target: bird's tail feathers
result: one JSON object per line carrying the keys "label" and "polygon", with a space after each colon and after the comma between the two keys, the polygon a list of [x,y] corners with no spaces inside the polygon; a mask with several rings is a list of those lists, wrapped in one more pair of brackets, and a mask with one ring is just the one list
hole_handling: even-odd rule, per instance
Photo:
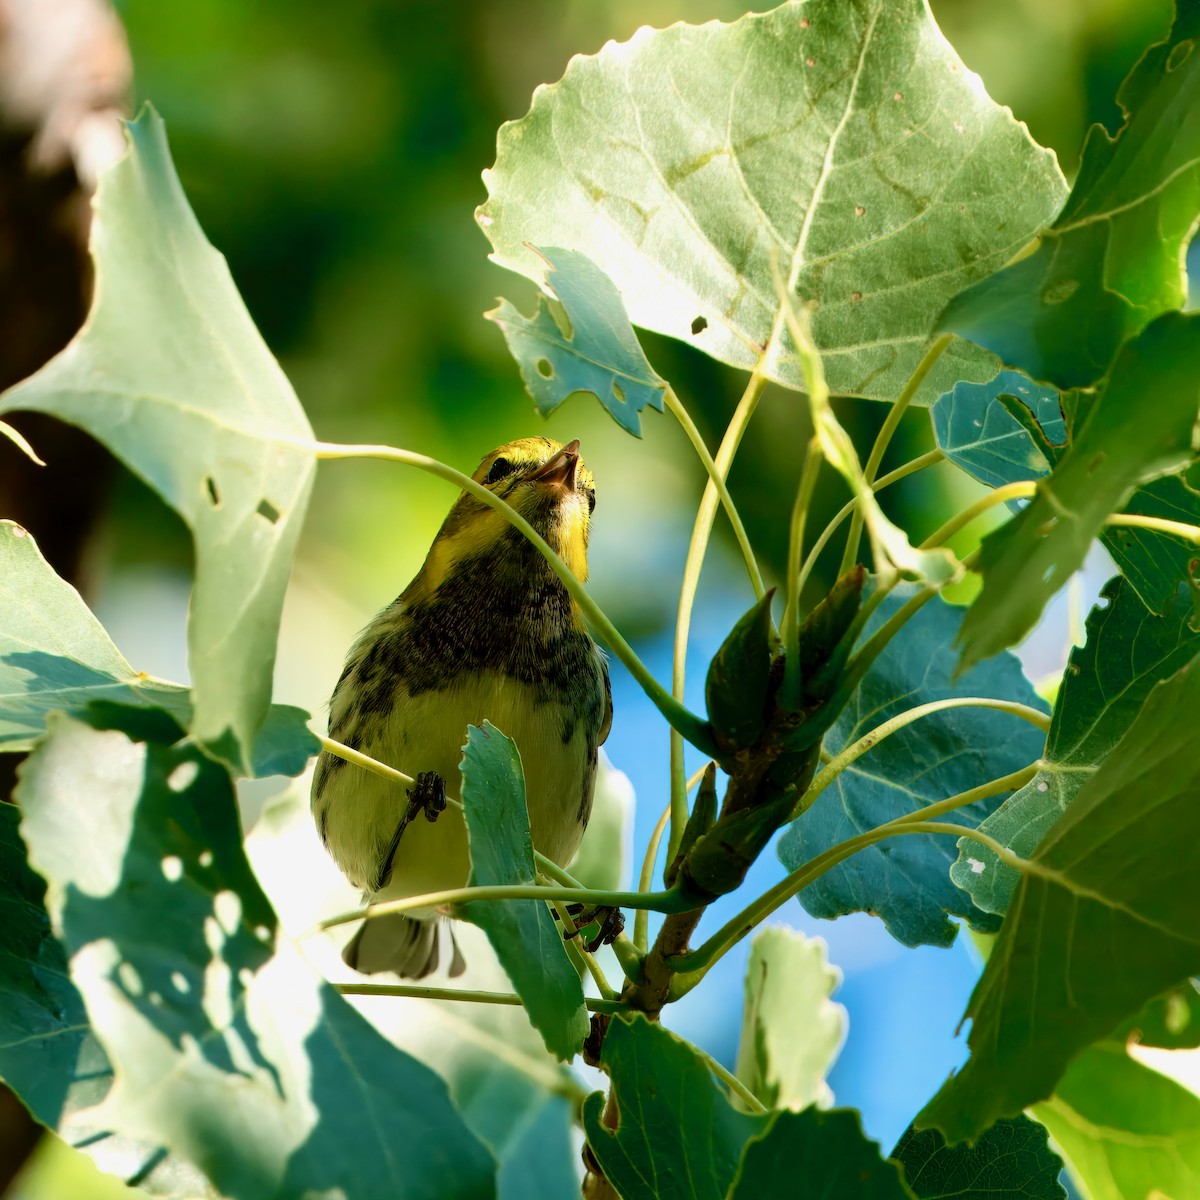
{"label": "bird's tail feathers", "polygon": [[404,978],[421,979],[435,972],[439,963],[439,942],[444,931],[449,937],[452,955],[449,971],[450,978],[462,975],[466,965],[451,929],[442,930],[439,918],[418,919],[402,913],[391,913],[365,921],[343,951],[342,958],[349,967],[363,974],[393,972]]}

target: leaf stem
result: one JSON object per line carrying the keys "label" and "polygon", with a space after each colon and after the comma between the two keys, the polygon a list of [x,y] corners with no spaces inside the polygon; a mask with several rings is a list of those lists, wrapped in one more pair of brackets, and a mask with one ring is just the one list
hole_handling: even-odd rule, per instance
{"label": "leaf stem", "polygon": [[718,469],[698,429],[684,405],[672,388],[668,387],[665,393],[666,406],[680,424],[705,468],[710,481],[716,489],[722,506],[726,513],[743,556],[756,599],[761,599],[765,591],[761,572],[742,521],[730,494],[724,477]]}
{"label": "leaf stem", "polygon": [[[416,783],[412,777],[365,754],[331,738],[317,734],[323,750],[332,755],[392,781],[404,787],[411,787]],[[449,801],[460,808],[461,803],[448,797]]]}
{"label": "leaf stem", "polygon": [[559,900],[584,904],[590,907],[646,908],[665,913],[684,911],[694,906],[694,902],[685,900],[680,889],[644,894],[636,892],[602,891],[580,888],[531,884],[500,884],[450,889],[373,904],[361,909],[336,915],[321,922],[318,928],[325,929],[362,919],[429,908],[433,909],[476,902],[504,900]]}
{"label": "leaf stem", "polygon": [[319,442],[305,444],[320,459],[375,458],[416,467],[454,484],[500,513],[534,545],[544,558],[600,636],[631,673],[675,731],[707,754],[716,752],[706,723],[661,686],[571,570],[533,527],[505,501],[467,475],[433,458],[396,447],[368,444],[359,445]]}
{"label": "leaf stem", "polygon": [[1122,513],[1110,515],[1104,523],[1109,526],[1141,528],[1182,538],[1200,546],[1200,527],[1167,519],[1138,514]]}
{"label": "leaf stem", "polygon": [[[685,561],[675,632],[672,683],[673,703],[682,709],[686,672],[686,656],[692,613],[703,561],[714,520],[718,496],[714,482],[711,478],[706,485],[696,515]],[[768,380],[762,370],[765,354],[754,370],[731,418],[714,459],[714,469],[722,479],[726,479],[738,448]],[[683,740],[687,732],[673,721],[670,742],[671,817],[668,854],[674,856],[688,818]],[[715,755],[716,748],[705,734],[705,744],[693,737],[687,739],[711,757]]]}
{"label": "leaf stem", "polygon": [[801,686],[799,644],[800,577],[805,526],[823,456],[818,438],[815,434],[809,440],[791,517],[788,554],[786,599],[781,625],[781,636],[784,652],[784,673],[780,701],[785,708],[794,708],[798,704]]}
{"label": "leaf stem", "polygon": [[983,513],[996,506],[1014,499],[1028,498],[1036,493],[1037,485],[1035,481],[1017,481],[996,488],[951,518],[921,543],[920,549],[927,549],[942,545],[951,537]]}
{"label": "leaf stem", "polygon": [[[334,984],[335,990],[344,995],[384,996],[433,1000],[446,1000],[518,1007],[522,1006],[521,998],[517,994],[412,985],[371,984],[354,982]],[[585,998],[585,1004],[590,1011],[613,1014],[625,1011],[628,1007],[618,1000]]]}
{"label": "leaf stem", "polygon": [[[855,498],[847,502],[832,519],[818,538],[804,561],[799,574],[798,592],[802,593],[821,553],[843,522],[857,511],[860,502]],[[945,460],[945,454],[939,449],[934,449],[904,464],[875,482],[872,486],[874,492],[878,493],[895,482]]]}
{"label": "leaf stem", "polygon": [[806,811],[833,780],[866,753],[892,734],[923,718],[948,709],[974,707],[993,709],[1019,717],[1048,733],[1051,718],[1035,708],[1017,702],[985,697],[952,697],[916,706],[898,714],[876,727],[840,752],[818,773],[797,806],[796,816]]}
{"label": "leaf stem", "polygon": [[769,1111],[745,1084],[716,1059],[694,1043],[689,1042],[690,1048],[704,1061],[710,1072],[741,1100],[750,1112],[757,1114],[765,1114]]}
{"label": "leaf stem", "polygon": [[[672,810],[668,802],[651,834],[643,862],[638,888],[639,892],[645,894],[649,893],[654,874],[654,869],[661,840],[670,819]],[[644,954],[648,947],[648,929],[649,919],[647,910],[638,910],[635,915],[633,941],[638,950]]]}
{"label": "leaf stem", "polygon": [[1034,763],[1018,771],[921,808],[835,845],[802,865],[736,915],[699,947],[685,955],[668,960],[672,969],[689,978],[681,983],[680,995],[689,990],[721,956],[781,906],[810,884],[849,857],[885,838],[912,831],[912,826],[918,826],[917,832],[929,832],[919,827],[930,819],[989,797],[1018,789],[1035,776],[1039,764]]}
{"label": "leaf stem", "polygon": [[[887,448],[901,420],[929,373],[950,344],[953,335],[947,333],[937,337],[925,352],[896,401],[891,407],[877,436],[863,470],[864,477],[868,485],[872,484]],[[863,513],[860,509],[854,513],[839,574],[843,574],[853,566],[857,559],[863,524]]]}

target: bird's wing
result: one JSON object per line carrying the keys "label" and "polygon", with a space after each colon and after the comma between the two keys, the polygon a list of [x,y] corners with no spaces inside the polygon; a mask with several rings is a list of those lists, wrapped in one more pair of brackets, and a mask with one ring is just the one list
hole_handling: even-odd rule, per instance
{"label": "bird's wing", "polygon": [[611,686],[607,662],[603,654],[598,652],[597,656],[600,664],[604,687],[604,705],[602,719],[597,742],[598,746],[604,744],[611,730],[613,711]]}

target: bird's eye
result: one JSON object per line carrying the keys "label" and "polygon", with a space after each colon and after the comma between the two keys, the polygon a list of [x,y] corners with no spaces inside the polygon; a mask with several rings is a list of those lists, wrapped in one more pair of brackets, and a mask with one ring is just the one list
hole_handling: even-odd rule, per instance
{"label": "bird's eye", "polygon": [[498,457],[492,464],[484,480],[485,484],[493,484],[511,474],[516,468],[515,464],[503,457]]}
{"label": "bird's eye", "polygon": [[587,488],[586,492],[589,508],[589,513],[594,513],[596,502],[596,496],[594,488]]}

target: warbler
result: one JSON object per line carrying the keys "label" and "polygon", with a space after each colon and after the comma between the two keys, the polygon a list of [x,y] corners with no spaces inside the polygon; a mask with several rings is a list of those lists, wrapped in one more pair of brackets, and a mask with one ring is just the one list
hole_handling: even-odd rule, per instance
{"label": "warbler", "polygon": [[[329,737],[417,778],[411,790],[323,751],[312,784],[312,809],[321,838],[342,871],[374,903],[464,886],[469,872],[467,833],[461,808],[444,808],[444,792],[457,799],[461,788],[459,765],[468,725],[489,721],[515,741],[522,758],[533,846],[563,867],[577,850],[591,811],[599,748],[610,730],[612,709],[607,662],[585,626],[580,608],[539,551],[501,513],[464,490],[446,517],[416,578],[359,634],[330,700]],[[485,456],[472,477],[517,510],[557,552],[578,580],[586,581],[589,528],[595,504],[594,479],[579,456],[579,445],[534,436],[504,444]],[[439,964],[436,910],[366,920],[342,954],[348,965],[366,974],[390,970],[410,979],[424,977]],[[463,962],[454,945],[450,974],[461,974]],[[412,819],[422,806],[431,820]]]}

